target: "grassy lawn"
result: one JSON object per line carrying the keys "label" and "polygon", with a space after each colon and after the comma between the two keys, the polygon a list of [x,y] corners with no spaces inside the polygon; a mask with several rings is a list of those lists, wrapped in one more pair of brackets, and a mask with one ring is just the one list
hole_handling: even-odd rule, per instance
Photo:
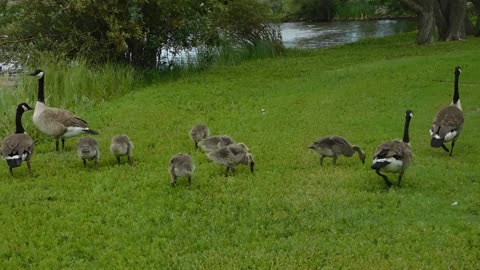
{"label": "grassy lawn", "polygon": [[[66,152],[55,153],[54,141],[40,136],[32,161],[34,177],[28,177],[26,166],[16,169],[12,178],[5,164],[0,167],[0,268],[7,269],[177,268],[186,269],[285,268],[308,269],[314,268],[399,269],[480,269],[480,165],[478,136],[480,132],[480,38],[419,48],[413,44],[414,35],[407,34],[383,39],[372,39],[344,47],[311,51],[289,51],[284,57],[249,61],[237,66],[221,66],[138,89],[121,97],[77,112],[97,131],[101,154],[98,170],[84,168],[76,153],[77,137],[66,141]],[[238,167],[236,176],[223,177],[224,168],[208,161],[203,153],[194,151],[194,146],[188,137],[189,128],[198,123],[209,125],[212,134],[228,134],[238,141],[246,143],[255,157],[257,171],[252,176],[247,166]],[[383,181],[370,167],[371,158],[377,145],[387,140],[402,138],[405,109],[412,109],[411,140],[414,161],[405,174],[402,187],[386,191]],[[452,101],[454,68],[461,65],[460,94],[465,116],[465,125],[451,158],[442,149],[431,149],[428,131],[435,112]],[[351,158],[339,157],[336,168],[328,158],[320,168],[318,154],[306,148],[315,140],[329,134],[341,135],[362,147],[368,156],[364,166],[355,155]],[[186,179],[180,178],[176,188],[169,186],[168,161],[177,152],[187,152],[193,156],[197,168],[192,187],[188,190]],[[135,166],[118,165],[108,149],[112,135],[127,133],[135,145],[134,156]],[[27,112],[23,118],[31,130],[31,112]]]}

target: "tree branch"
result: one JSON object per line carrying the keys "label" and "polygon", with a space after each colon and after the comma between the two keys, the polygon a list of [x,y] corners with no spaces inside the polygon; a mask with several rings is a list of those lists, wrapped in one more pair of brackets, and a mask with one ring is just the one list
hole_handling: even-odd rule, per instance
{"label": "tree branch", "polygon": [[58,35],[53,35],[39,36],[27,38],[15,40],[8,41],[2,42],[0,42],[0,47],[5,45],[19,43],[35,40],[43,38],[53,37],[60,36],[62,36],[57,34]]}
{"label": "tree branch", "polygon": [[413,10],[418,13],[422,12],[423,9],[422,6],[421,6],[414,1],[412,0],[401,0],[401,3],[405,5],[407,7]]}

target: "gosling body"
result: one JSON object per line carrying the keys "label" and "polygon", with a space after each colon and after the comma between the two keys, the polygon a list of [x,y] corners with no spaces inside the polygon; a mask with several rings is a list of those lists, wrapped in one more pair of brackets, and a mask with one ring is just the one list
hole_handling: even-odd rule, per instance
{"label": "gosling body", "polygon": [[320,154],[320,165],[323,165],[323,161],[325,157],[333,157],[333,165],[336,165],[336,161],[339,155],[343,155],[347,157],[350,157],[357,153],[362,163],[366,162],[365,161],[365,154],[363,150],[359,146],[355,145],[351,145],[345,138],[338,136],[328,136],[320,139],[314,142],[309,148],[315,151]]}
{"label": "gosling body", "polygon": [[77,146],[78,158],[82,159],[84,167],[86,167],[86,161],[89,160],[93,160],[94,164],[94,167],[97,168],[98,166],[98,162],[100,155],[99,149],[97,141],[94,138],[87,136],[79,139]]}
{"label": "gosling body", "polygon": [[235,144],[236,143],[233,139],[226,135],[217,135],[213,136],[210,136],[200,141],[198,144],[201,150],[207,153],[212,152],[221,148],[227,146],[231,144]]}
{"label": "gosling body", "polygon": [[115,157],[119,165],[120,163],[120,157],[124,156],[128,156],[127,157],[129,164],[133,164],[132,158],[132,154],[134,146],[130,139],[127,135],[117,135],[113,137],[111,142],[110,149],[112,153]]}
{"label": "gosling body", "polygon": [[175,155],[170,159],[168,168],[171,179],[171,185],[176,186],[178,177],[188,177],[188,185],[191,186],[192,178],[195,170],[195,166],[192,158],[188,154],[180,153]]}
{"label": "gosling body", "polygon": [[195,148],[198,149],[198,142],[208,137],[210,134],[209,128],[207,126],[200,124],[196,125],[190,130],[189,136],[194,143],[195,144]]}
{"label": "gosling body", "polygon": [[233,176],[235,172],[235,167],[240,164],[245,165],[249,165],[252,174],[254,171],[254,162],[253,155],[249,151],[246,145],[242,143],[234,143],[220,148],[207,154],[207,157],[214,162],[222,165],[226,167],[225,177],[231,169]]}

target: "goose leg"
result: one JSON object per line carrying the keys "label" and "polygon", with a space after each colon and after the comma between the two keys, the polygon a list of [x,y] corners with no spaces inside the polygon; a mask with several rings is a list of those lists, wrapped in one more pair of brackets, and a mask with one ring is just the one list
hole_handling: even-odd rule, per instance
{"label": "goose leg", "polygon": [[56,150],[58,153],[59,149],[59,139],[56,139]]}
{"label": "goose leg", "polygon": [[449,150],[442,142],[441,148],[442,146],[442,149],[446,151],[447,152],[449,152]]}
{"label": "goose leg", "polygon": [[320,165],[323,166],[323,161],[325,157],[324,155],[321,155],[320,160]]}
{"label": "goose leg", "polygon": [[376,170],[376,173],[383,178],[388,189],[389,188],[390,188],[392,184],[391,183],[388,179],[386,175],[381,174],[379,170]]}
{"label": "goose leg", "polygon": [[455,143],[455,139],[453,139],[451,145],[450,153],[449,155],[451,158],[452,155]]}
{"label": "goose leg", "polygon": [[98,167],[98,161],[96,158],[94,161],[94,166],[96,170]]}
{"label": "goose leg", "polygon": [[232,174],[232,176],[235,176],[235,167],[233,167],[231,168]]}
{"label": "goose leg", "polygon": [[338,156],[336,155],[334,155],[333,158],[333,165],[336,166],[336,161]]}
{"label": "goose leg", "polygon": [[64,147],[65,139],[63,138],[61,139],[62,143],[62,151],[64,151]]}
{"label": "goose leg", "polygon": [[225,178],[226,176],[227,178],[228,174],[230,167],[227,167],[225,174]]}
{"label": "goose leg", "polygon": [[400,187],[400,185],[404,172],[403,171],[399,173],[398,182],[397,183],[397,187]]}
{"label": "goose leg", "polygon": [[188,177],[188,186],[191,187],[191,181],[192,183],[191,178],[191,177]]}
{"label": "goose leg", "polygon": [[120,157],[118,155],[117,160],[117,162],[120,166]]}
{"label": "goose leg", "polygon": [[195,140],[195,150],[199,149],[198,148],[198,144]]}
{"label": "goose leg", "polygon": [[31,175],[32,177],[31,165],[30,160],[26,160],[27,165],[30,177]]}
{"label": "goose leg", "polygon": [[87,160],[83,159],[83,164],[86,169],[86,161]]}
{"label": "goose leg", "polygon": [[133,164],[132,159],[132,158],[129,154],[128,159],[128,161],[131,166]]}
{"label": "goose leg", "polygon": [[171,179],[171,183],[172,187],[175,187],[176,185],[176,179],[177,179],[176,175],[173,175]]}
{"label": "goose leg", "polygon": [[12,177],[13,175],[13,167],[9,167],[9,170]]}

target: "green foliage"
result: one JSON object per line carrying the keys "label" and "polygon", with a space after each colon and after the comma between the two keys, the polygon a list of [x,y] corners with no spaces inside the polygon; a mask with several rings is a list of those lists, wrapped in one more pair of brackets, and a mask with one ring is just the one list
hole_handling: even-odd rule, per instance
{"label": "green foliage", "polygon": [[[0,269],[112,269],[315,269],[319,268],[390,269],[478,269],[480,252],[479,145],[480,121],[478,81],[480,39],[472,39],[457,43],[443,43],[425,47],[414,46],[414,33],[392,37],[368,40],[342,47],[312,51],[288,51],[285,57],[247,61],[237,66],[221,66],[139,89],[122,97],[77,112],[102,134],[95,137],[100,143],[101,158],[98,170],[84,169],[74,150],[77,138],[67,140],[65,152],[55,154],[53,140],[39,141],[32,161],[34,177],[28,177],[26,167],[17,168],[11,178],[6,165],[0,166]],[[317,154],[305,148],[314,140],[326,134],[338,134],[363,147],[370,159],[376,146],[383,141],[401,137],[404,111],[412,108],[415,115],[411,125],[411,143],[415,160],[405,174],[402,187],[387,192],[380,177],[356,158],[340,157],[335,169],[329,160],[320,168]],[[214,134],[227,134],[247,144],[255,156],[257,170],[253,176],[246,167],[240,165],[234,177],[223,177],[223,168],[208,161],[203,153],[196,151],[188,136],[189,129],[196,123],[206,123]],[[453,85],[453,68],[459,64],[463,67],[460,83],[466,125],[451,159],[443,150],[430,148],[428,130],[435,112],[450,102]],[[177,188],[170,187],[167,169],[168,159],[179,151],[192,154],[197,167],[192,188],[188,189],[185,179],[179,179]],[[135,166],[117,165],[108,150],[111,137],[119,133],[127,133],[135,144],[134,157]],[[26,113],[25,122],[31,121],[31,113]],[[50,71],[46,83],[56,76]],[[34,84],[28,90],[37,91]]]}
{"label": "green foliage", "polygon": [[330,21],[334,19],[336,11],[336,5],[335,0],[292,0],[290,4],[290,8],[295,17],[299,18],[303,20],[316,21]]}
{"label": "green foliage", "polygon": [[[269,10],[266,5],[254,0],[223,1],[217,0],[160,0],[148,1],[144,0],[126,1],[82,1],[78,0],[64,1],[46,1],[26,0],[15,3],[16,9],[8,13],[11,22],[6,29],[10,40],[10,44],[3,44],[2,50],[17,51],[18,57],[29,55],[34,51],[47,52],[70,59],[81,57],[92,63],[104,63],[110,61],[126,61],[135,65],[148,68],[157,68],[162,51],[167,49],[175,54],[185,49],[204,46],[211,47],[226,43],[238,45],[249,44],[269,39],[271,35],[268,25],[268,16]],[[23,43],[20,52],[15,44],[15,40],[26,40],[30,43]]]}

